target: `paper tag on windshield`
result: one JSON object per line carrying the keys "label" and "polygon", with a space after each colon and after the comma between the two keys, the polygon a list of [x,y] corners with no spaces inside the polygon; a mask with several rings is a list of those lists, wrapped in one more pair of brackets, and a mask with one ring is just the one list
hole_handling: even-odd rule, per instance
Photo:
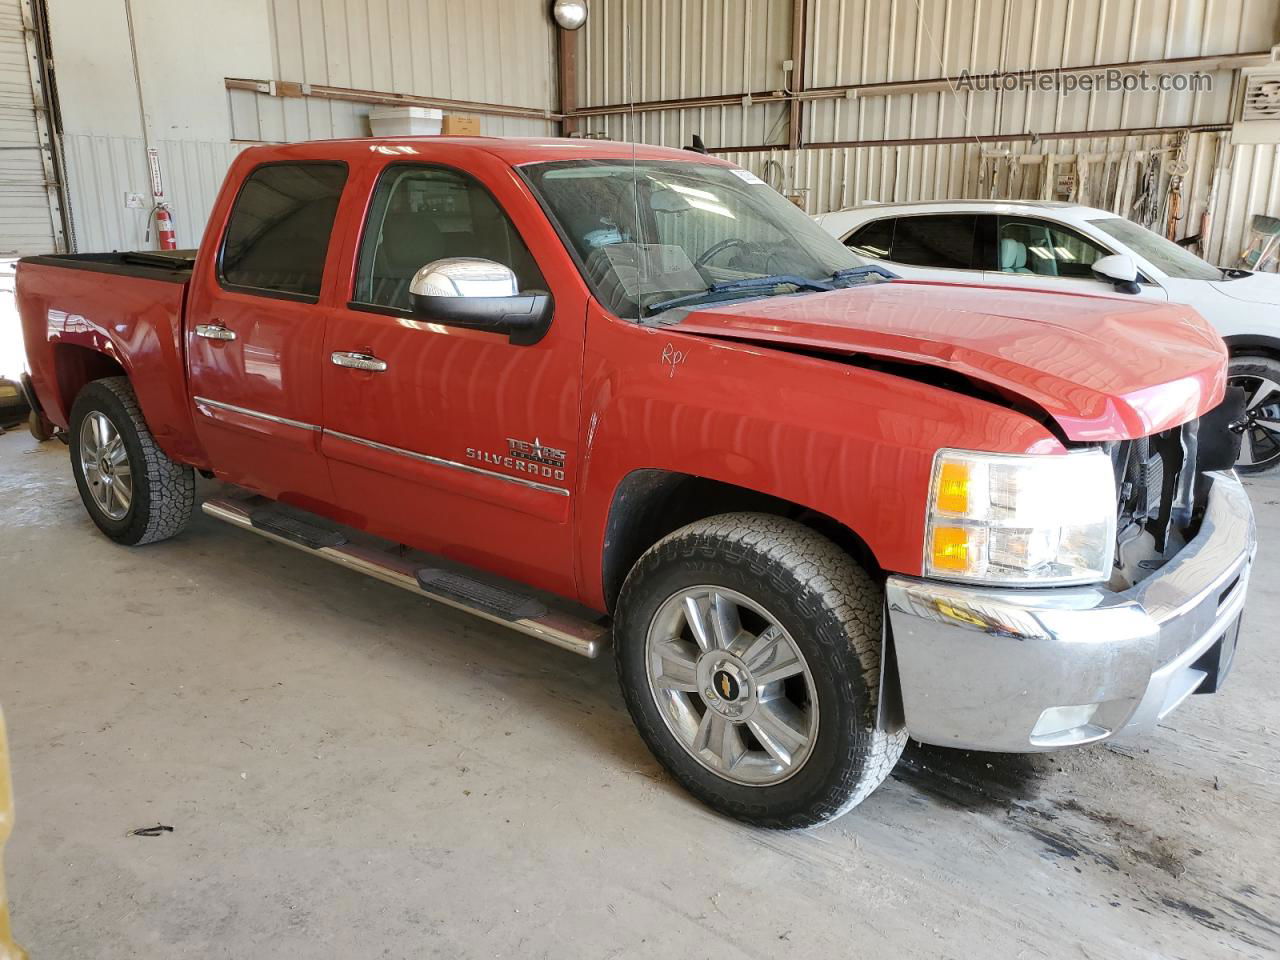
{"label": "paper tag on windshield", "polygon": [[748,184],[759,185],[765,185],[765,181],[760,178],[749,170],[737,168],[731,168],[730,172]]}

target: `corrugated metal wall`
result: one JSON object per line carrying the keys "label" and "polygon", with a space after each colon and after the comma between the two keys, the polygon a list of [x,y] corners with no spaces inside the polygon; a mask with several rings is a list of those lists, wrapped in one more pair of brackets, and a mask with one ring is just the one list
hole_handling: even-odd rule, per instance
{"label": "corrugated metal wall", "polygon": [[21,0],[0,0],[0,154],[3,164],[0,168],[0,256],[52,252],[60,248],[63,238],[55,194],[48,185],[55,178],[42,93],[38,86],[38,61],[33,62],[36,46],[31,6]]}
{"label": "corrugated metal wall", "polygon": [[[181,247],[197,244],[218,188],[233,157],[248,144],[369,135],[368,104],[302,97],[279,97],[225,88],[226,77],[285,81],[504,104],[549,111],[555,107],[553,32],[543,0],[235,0],[202,6],[195,0],[133,0],[144,99]],[[151,194],[122,1],[107,5],[98,0],[58,0],[53,40],[60,73],[66,128],[62,138],[76,250],[89,251],[145,248]],[[492,135],[545,135],[556,132],[554,122],[537,118],[483,116],[480,130]],[[125,207],[125,191],[144,194],[146,208]],[[174,37],[178,24],[194,35]],[[194,52],[180,45],[202,43],[207,45]]]}
{"label": "corrugated metal wall", "polygon": [[[348,88],[528,107],[550,111],[555,108],[553,31],[542,0],[270,0],[274,38],[275,79]],[[234,138],[258,142],[368,136],[370,104],[312,98],[275,97],[243,90],[229,91]],[[481,115],[481,132],[488,135],[541,136],[556,132],[551,120]]]}
{"label": "corrugated metal wall", "polygon": [[[150,216],[150,185],[144,142],[140,137],[75,134],[63,137],[69,194],[73,199],[73,230],[78,251],[136,250],[154,247],[154,229],[147,241]],[[159,155],[166,191],[173,212],[179,248],[196,247],[227,168],[244,145],[216,141],[162,140],[154,143]],[[145,208],[125,208],[120,198],[125,190],[148,197]]]}
{"label": "corrugated metal wall", "polygon": [[[808,0],[804,88],[926,80],[972,72],[1042,69],[1264,51],[1280,40],[1280,5],[1273,0]],[[698,132],[710,148],[777,146],[773,151],[729,155],[790,193],[798,193],[811,214],[860,202],[988,196],[992,185],[981,177],[984,153],[1113,155],[1172,146],[1173,137],[1042,140],[1038,142],[914,144],[788,151],[788,102],[753,102],[719,106],[581,118],[581,132],[683,147]],[[782,62],[792,57],[792,0],[591,0],[588,23],[578,36],[578,107],[787,89]],[[958,92],[948,87],[887,94],[872,91],[803,103],[804,143],[909,140],[1230,123],[1235,70],[1197,66],[1212,77],[1212,92],[1157,93]],[[1231,147],[1223,157],[1213,216],[1209,259],[1234,260],[1245,238],[1251,213],[1279,213],[1280,158],[1274,145]],[[1192,167],[1185,184],[1182,234],[1196,233],[1213,176],[1217,134],[1192,134],[1183,155]]]}

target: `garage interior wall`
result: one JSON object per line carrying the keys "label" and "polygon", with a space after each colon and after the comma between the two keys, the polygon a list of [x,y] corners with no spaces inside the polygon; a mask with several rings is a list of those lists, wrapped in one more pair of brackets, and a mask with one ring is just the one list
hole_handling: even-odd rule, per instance
{"label": "garage interior wall", "polygon": [[4,264],[11,257],[63,249],[65,241],[59,190],[59,178],[45,87],[43,47],[39,20],[44,10],[36,0],[0,0],[0,156],[4,162],[0,174],[0,292],[12,268]]}
{"label": "garage interior wall", "polygon": [[[232,142],[224,78],[229,73],[271,69],[269,21],[264,0],[220,0],[215,4],[192,0],[57,0],[49,4],[54,66],[63,126],[62,135],[75,250],[146,249],[152,200],[146,143],[157,150],[165,194],[172,206],[180,248],[196,245],[224,172],[240,147]],[[126,192],[142,195],[142,207],[126,207]]]}
{"label": "garage interior wall", "polygon": [[[369,135],[368,112],[389,104],[378,99],[406,95],[491,105],[496,109],[512,108],[527,115],[476,112],[483,136],[548,136],[557,131],[549,115],[555,107],[553,48],[554,35],[544,2],[536,0],[269,0],[274,59],[271,72],[227,76],[276,80],[276,95],[237,87],[229,91],[236,140],[273,142]],[[280,89],[304,85],[331,88],[342,100],[294,89],[283,95]],[[455,112],[472,113],[465,105]]]}
{"label": "garage interior wall", "polygon": [[[542,0],[150,0],[58,0],[50,5],[50,29],[63,123],[62,144],[66,162],[75,250],[145,249],[152,203],[146,145],[156,149],[180,247],[196,246],[225,171],[237,152],[254,143],[369,135],[367,113],[397,94],[483,102],[519,115],[479,114],[482,134],[543,135],[554,133],[554,34]],[[343,99],[311,94],[310,85],[333,87]],[[143,207],[126,207],[125,194],[143,194]]]}
{"label": "garage interior wall", "polygon": [[[816,213],[860,203],[967,197],[1041,197],[1045,177],[1079,169],[1075,199],[1115,208],[1133,198],[1105,196],[1102,183],[1118,176],[1122,163],[1162,157],[1161,196],[1175,157],[1190,166],[1182,190],[1184,215],[1177,235],[1196,234],[1218,170],[1206,255],[1212,261],[1235,261],[1254,213],[1280,214],[1280,145],[1227,145],[1243,54],[1264,54],[1280,40],[1280,6],[1273,0],[672,0],[590,0],[588,24],[573,37],[576,114],[570,121],[578,134],[684,146],[698,133],[708,148],[758,173]],[[1202,62],[1152,66],[1152,72],[1202,71],[1212,78],[1211,92],[1082,93],[956,91],[951,85],[926,82],[971,73],[1059,68],[1181,58],[1207,58]],[[1112,137],[1020,139],[1019,135],[1091,130],[1118,132]],[[1153,128],[1168,132],[1128,137],[1121,132]],[[783,66],[796,60],[800,86]],[[806,25],[799,38],[792,29],[797,17]],[[799,102],[798,131],[793,130],[793,104]],[[694,98],[693,105],[652,103]]]}

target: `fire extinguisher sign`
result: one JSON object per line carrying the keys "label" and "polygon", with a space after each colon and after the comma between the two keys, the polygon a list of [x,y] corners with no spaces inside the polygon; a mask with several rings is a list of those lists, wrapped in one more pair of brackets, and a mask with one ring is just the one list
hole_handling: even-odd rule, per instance
{"label": "fire extinguisher sign", "polygon": [[164,191],[157,148],[149,147],[147,151],[149,169],[153,199],[158,200],[164,197]]}

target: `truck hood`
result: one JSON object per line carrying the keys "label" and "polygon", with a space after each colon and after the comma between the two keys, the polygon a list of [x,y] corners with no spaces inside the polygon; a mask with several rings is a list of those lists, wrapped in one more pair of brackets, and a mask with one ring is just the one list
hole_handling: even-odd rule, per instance
{"label": "truck hood", "polygon": [[899,280],[870,286],[709,306],[691,311],[675,326],[680,332],[851,356],[858,355],[941,368],[1012,394],[1047,412],[1072,441],[1107,441],[1141,437],[1186,422],[1219,404],[1224,391],[1227,354],[1219,335],[1190,307],[1153,301]]}

